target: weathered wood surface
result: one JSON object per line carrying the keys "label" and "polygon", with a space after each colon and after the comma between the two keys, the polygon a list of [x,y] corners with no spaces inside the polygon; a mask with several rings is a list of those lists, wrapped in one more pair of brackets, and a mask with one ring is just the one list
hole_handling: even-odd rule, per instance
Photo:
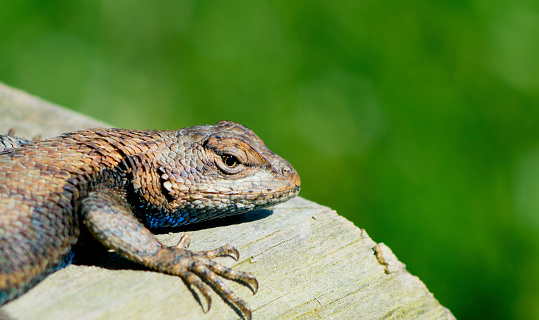
{"label": "weathered wood surface", "polygon": [[[405,265],[398,261],[389,248],[382,244],[377,245],[366,233],[329,208],[298,197],[291,201],[272,208],[177,230],[173,233],[158,235],[161,242],[174,245],[186,230],[192,235],[192,250],[211,249],[227,243],[237,247],[241,255],[240,260],[220,259],[223,264],[254,273],[260,282],[259,292],[254,297],[246,287],[228,281],[232,289],[252,306],[254,319],[455,319],[449,310],[441,306],[420,280],[406,271]],[[146,270],[111,253],[102,256],[88,265],[71,265],[51,275],[26,294],[0,308],[0,318],[16,319],[237,319],[238,315],[215,294],[210,312],[204,314],[197,302],[179,278]],[[0,131],[4,132],[13,127],[21,135],[29,137],[39,134],[46,137],[73,130],[107,125],[61,108],[0,83]]]}

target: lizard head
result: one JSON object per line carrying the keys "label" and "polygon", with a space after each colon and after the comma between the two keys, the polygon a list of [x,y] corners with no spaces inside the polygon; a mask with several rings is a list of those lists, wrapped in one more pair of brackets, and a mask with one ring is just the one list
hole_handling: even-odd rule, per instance
{"label": "lizard head", "polygon": [[177,139],[169,144],[170,152],[159,167],[161,189],[168,202],[168,206],[175,212],[176,216],[170,215],[169,220],[174,221],[170,226],[191,223],[197,221],[237,214],[283,202],[297,195],[300,189],[300,179],[298,174],[289,162],[271,151],[257,135],[245,126],[229,121],[221,121],[213,125],[204,125],[186,128],[176,131]]}

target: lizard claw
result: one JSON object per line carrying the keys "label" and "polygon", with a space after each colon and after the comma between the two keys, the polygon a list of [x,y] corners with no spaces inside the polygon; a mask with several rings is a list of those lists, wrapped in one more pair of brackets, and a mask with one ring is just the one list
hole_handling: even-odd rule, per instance
{"label": "lizard claw", "polygon": [[197,275],[187,270],[185,276],[181,276],[181,277],[189,288],[192,290],[191,286],[195,286],[204,298],[206,303],[206,309],[203,304],[200,300],[199,302],[204,313],[206,313],[210,310],[212,301],[211,298],[212,292],[210,287],[200,279]]}
{"label": "lizard claw", "polygon": [[209,260],[206,265],[208,268],[216,274],[226,279],[242,283],[249,287],[253,294],[256,294],[259,285],[257,280],[256,280],[255,276],[248,272],[238,271],[232,269],[219,264],[213,261]]}
{"label": "lizard claw", "polygon": [[198,252],[197,254],[198,256],[202,256],[208,259],[212,259],[216,257],[230,257],[234,259],[236,261],[238,261],[239,257],[239,251],[234,247],[229,245],[225,245],[216,249],[207,251]]}
{"label": "lizard claw", "polygon": [[203,311],[206,312],[211,308],[211,299],[212,289],[228,304],[240,315],[245,319],[251,319],[252,312],[248,305],[226,286],[222,279],[230,280],[246,285],[255,294],[258,289],[258,282],[252,273],[237,271],[222,265],[212,260],[214,257],[231,257],[237,260],[239,257],[239,251],[232,246],[228,245],[222,246],[214,250],[199,252],[194,252],[184,249],[188,246],[190,238],[188,235],[184,235],[175,247],[164,247],[158,252],[156,261],[154,261],[157,269],[163,272],[175,275],[180,276],[193,293],[193,288],[200,292],[205,301],[205,304],[197,298],[202,307]]}

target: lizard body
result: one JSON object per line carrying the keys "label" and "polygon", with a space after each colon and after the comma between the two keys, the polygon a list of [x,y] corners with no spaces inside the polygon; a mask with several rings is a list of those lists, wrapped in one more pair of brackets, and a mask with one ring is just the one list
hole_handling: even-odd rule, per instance
{"label": "lizard body", "polygon": [[210,308],[211,287],[230,305],[245,318],[251,319],[251,309],[226,286],[219,277],[245,283],[255,292],[259,285],[252,274],[231,269],[215,263],[212,258],[228,256],[238,259],[238,251],[229,244],[211,251],[195,252],[188,250],[189,238],[186,234],[175,247],[168,247],[161,244],[148,229],[159,227],[173,227],[236,214],[280,203],[296,196],[300,188],[299,175],[287,161],[270,151],[250,129],[232,122],[222,121],[214,125],[204,125],[168,131],[109,129],[92,129],[64,134],[58,137],[33,142],[10,136],[0,136],[0,305],[19,296],[49,274],[69,263],[72,256],[72,250],[84,227],[105,246],[131,260],[163,273],[179,276],[189,286],[198,288]]}

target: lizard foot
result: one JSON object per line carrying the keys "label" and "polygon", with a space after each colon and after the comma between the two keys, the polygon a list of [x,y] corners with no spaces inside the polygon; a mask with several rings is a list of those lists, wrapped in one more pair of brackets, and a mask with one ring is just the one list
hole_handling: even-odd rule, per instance
{"label": "lizard foot", "polygon": [[162,272],[179,276],[189,288],[195,287],[202,295],[206,301],[207,309],[201,304],[205,313],[211,308],[211,300],[212,288],[228,304],[232,307],[242,316],[246,319],[251,319],[252,312],[248,305],[226,286],[221,278],[227,279],[241,283],[249,287],[254,295],[258,289],[258,283],[255,277],[251,273],[233,270],[214,261],[212,259],[218,257],[231,257],[236,260],[239,258],[239,251],[230,245],[225,245],[213,250],[197,252],[193,252],[186,249],[189,247],[190,237],[186,234],[180,240],[176,246],[172,247],[164,247],[158,251],[156,269]]}

